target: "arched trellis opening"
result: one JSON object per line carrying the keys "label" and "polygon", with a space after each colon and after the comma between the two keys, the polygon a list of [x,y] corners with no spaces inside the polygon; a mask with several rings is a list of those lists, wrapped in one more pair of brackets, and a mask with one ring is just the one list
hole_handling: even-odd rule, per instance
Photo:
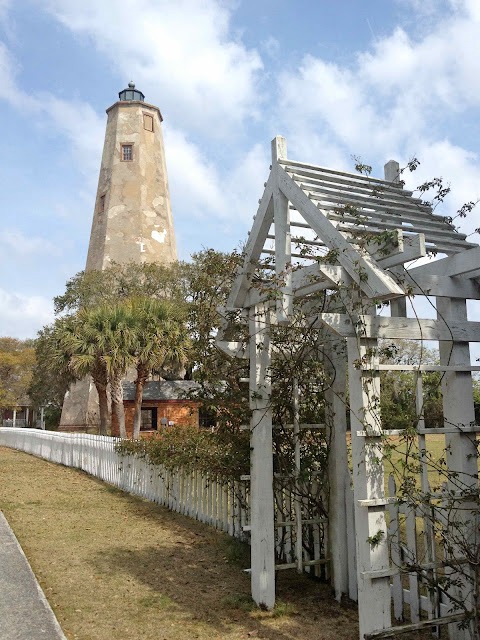
{"label": "arched trellis opening", "polygon": [[[476,638],[477,556],[478,457],[471,372],[480,369],[470,363],[469,342],[480,342],[480,323],[467,319],[466,300],[480,298],[480,247],[468,242],[452,225],[402,186],[398,164],[391,160],[385,167],[385,180],[336,171],[287,159],[285,139],[277,136],[272,143],[272,165],[226,309],[241,311],[248,326],[249,343],[227,341],[228,330],[217,337],[218,346],[234,357],[250,357],[251,459],[251,558],[252,596],[257,603],[272,607],[275,600],[275,562],[276,540],[274,463],[272,434],[274,428],[272,374],[277,353],[274,337],[277,327],[297,325],[297,330],[316,329],[317,355],[325,372],[325,428],[329,451],[328,474],[329,499],[328,520],[329,573],[337,598],[347,593],[359,602],[360,638],[389,637],[410,629],[447,626],[450,638]],[[382,420],[380,381],[385,372],[406,371],[414,380],[414,416],[407,427],[394,429]],[[383,341],[438,342],[440,363],[405,363],[382,358]],[[443,398],[442,424],[426,427],[423,376],[436,371]],[[304,512],[299,501],[293,507],[291,526],[295,529],[295,566],[305,567],[302,538]],[[407,317],[407,298],[429,295],[436,317]],[[292,385],[292,430],[300,433],[298,378]],[[392,467],[396,455],[403,455],[401,483],[386,479],[386,467]],[[429,449],[432,436],[443,438],[442,455],[435,462]],[[431,252],[446,256],[414,268],[411,263]],[[293,477],[297,482],[301,464],[299,443],[294,452]],[[431,486],[428,466],[436,468],[438,488]],[[346,436],[348,419],[350,423],[351,459],[349,463]],[[439,560],[438,547],[443,545],[446,554]],[[404,444],[391,446],[396,437]],[[392,616],[403,625],[392,625]],[[378,315],[379,304],[387,308]],[[423,518],[420,534],[417,520]],[[410,618],[405,622],[407,603]]]}

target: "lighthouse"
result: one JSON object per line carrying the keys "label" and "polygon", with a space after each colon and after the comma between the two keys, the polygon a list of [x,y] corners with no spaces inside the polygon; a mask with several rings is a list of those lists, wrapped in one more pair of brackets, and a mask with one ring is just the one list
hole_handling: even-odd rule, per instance
{"label": "lighthouse", "polygon": [[[162,129],[162,116],[159,108],[146,102],[144,94],[131,81],[127,88],[119,92],[117,101],[107,109],[107,122],[86,265],[86,271],[103,270],[113,263],[158,263],[167,264],[177,260],[177,252],[169,192]],[[85,379],[74,384],[65,396],[60,425],[61,430],[81,430],[98,425],[98,399],[96,390],[91,379]]]}
{"label": "lighthouse", "polygon": [[168,263],[177,259],[177,254],[169,192],[162,131],[162,116],[158,107],[145,102],[143,93],[135,88],[134,83],[130,82],[127,88],[119,93],[119,100],[107,109],[108,116],[86,267],[87,270],[103,270],[113,262],[121,263],[134,262],[153,262]]}

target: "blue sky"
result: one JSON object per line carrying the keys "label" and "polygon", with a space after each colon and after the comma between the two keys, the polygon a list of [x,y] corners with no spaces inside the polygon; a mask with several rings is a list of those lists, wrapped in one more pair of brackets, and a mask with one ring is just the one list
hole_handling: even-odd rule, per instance
{"label": "blue sky", "polygon": [[[2,205],[0,233],[0,335],[34,337],[38,329],[52,319],[52,296],[62,292],[66,280],[85,266],[107,108],[131,79],[162,112],[172,204],[181,259],[206,246],[228,251],[244,242],[270,165],[270,140],[277,134],[286,136],[290,158],[352,171],[354,154],[373,166],[375,175],[382,176],[384,163],[393,157],[403,164],[415,155],[422,163],[411,184],[440,174],[454,187],[451,199],[442,211],[449,216],[462,202],[480,198],[479,118],[480,94],[480,2],[476,0],[223,0],[0,0],[0,111],[3,152],[0,158]],[[468,234],[480,225],[478,211],[461,225]]]}

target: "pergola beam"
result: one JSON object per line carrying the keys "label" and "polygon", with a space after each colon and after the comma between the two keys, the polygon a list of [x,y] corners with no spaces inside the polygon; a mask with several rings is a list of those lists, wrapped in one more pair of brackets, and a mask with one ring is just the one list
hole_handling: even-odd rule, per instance
{"label": "pergola beam", "polygon": [[474,280],[458,276],[454,277],[424,274],[412,269],[404,272],[401,276],[402,282],[406,288],[413,295],[422,295],[440,297],[456,297],[476,300],[480,299],[480,285]]}
{"label": "pergola beam", "polygon": [[278,174],[278,186],[284,194],[294,205],[315,232],[330,249],[336,251],[338,261],[369,298],[382,300],[404,295],[404,292],[391,276],[386,273],[369,257],[360,255],[348,241],[339,233],[335,227],[315,205],[306,194],[282,169]]}
{"label": "pergola beam", "polygon": [[429,275],[444,276],[455,277],[453,276],[476,277],[468,274],[476,272],[480,269],[480,247],[477,246],[466,250],[460,253],[419,266],[410,270],[410,274],[413,278],[417,275],[425,276]]}
{"label": "pergola beam", "polygon": [[346,314],[336,313],[320,313],[318,317],[318,322],[327,326],[335,333],[344,337],[351,337],[372,338],[425,340],[446,341],[453,340],[461,342],[480,342],[480,322],[473,322],[453,319],[448,325],[441,320],[361,315],[350,316]]}
{"label": "pergola beam", "polygon": [[405,236],[402,230],[396,229],[396,243],[393,241],[391,245],[384,245],[372,242],[367,245],[367,249],[372,256],[383,269],[405,264],[406,263],[426,256],[425,236],[423,233],[410,236]]}
{"label": "pergola beam", "polygon": [[233,284],[231,292],[226,306],[229,309],[242,308],[249,288],[251,278],[255,268],[255,264],[258,260],[261,254],[266,238],[274,217],[273,194],[275,179],[273,173],[271,172],[261,199],[245,249],[244,254],[244,262],[242,267]]}
{"label": "pergola beam", "polygon": [[229,341],[217,340],[215,344],[220,350],[228,356],[233,358],[248,359],[248,354],[243,343],[241,342]]}
{"label": "pergola beam", "polygon": [[312,177],[318,177],[327,178],[332,182],[349,183],[347,184],[363,185],[371,189],[375,188],[394,193],[398,193],[411,196],[413,192],[404,190],[401,185],[395,181],[390,182],[372,177],[367,177],[360,174],[353,174],[342,171],[334,170],[307,163],[292,160],[289,159],[280,161],[285,168],[294,167],[298,167],[298,171],[303,171],[303,175],[308,175]]}

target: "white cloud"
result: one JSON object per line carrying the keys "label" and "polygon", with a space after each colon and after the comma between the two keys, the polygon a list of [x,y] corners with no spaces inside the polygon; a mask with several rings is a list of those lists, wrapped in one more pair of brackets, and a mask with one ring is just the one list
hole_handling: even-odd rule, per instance
{"label": "white cloud", "polygon": [[99,116],[89,104],[78,100],[72,101],[62,100],[47,92],[40,94],[29,94],[21,89],[16,82],[16,75],[18,71],[18,65],[4,43],[0,42],[0,98],[17,108],[35,115],[38,121],[56,134],[61,133],[70,142],[76,165],[83,175],[90,180],[96,179],[99,167],[105,127],[105,118]]}
{"label": "white cloud", "polygon": [[440,106],[451,109],[460,110],[470,106],[477,107],[480,103],[480,63],[477,52],[480,35],[480,13],[466,9],[467,13],[458,13],[437,23],[436,29],[419,41],[412,40],[402,29],[396,29],[392,36],[375,42],[372,52],[363,53],[359,57],[359,81],[384,96],[388,95],[399,104],[407,97],[410,101],[414,97],[416,110],[427,107],[436,109]]}
{"label": "white cloud", "polygon": [[[475,154],[453,144],[449,141],[444,139],[430,143],[425,141],[420,143],[418,149],[418,156],[421,160],[421,166],[412,174],[405,174],[408,187],[414,188],[420,184],[435,177],[443,178],[445,185],[451,187],[451,191],[441,208],[441,215],[455,217],[458,209],[467,201],[476,201],[480,199],[480,186],[479,182],[480,168],[480,158]],[[480,227],[480,204],[464,219],[458,218],[454,220],[454,225],[460,227],[463,233],[469,234]],[[479,242],[480,237],[476,234],[469,239],[473,242]]]}
{"label": "white cloud", "polygon": [[247,48],[231,35],[229,6],[217,0],[175,0],[124,0],[120,3],[115,0],[82,0],[49,0],[46,4],[53,16],[72,31],[86,35],[102,54],[106,55],[127,81],[133,77],[139,88],[150,86],[148,99],[168,111],[175,112],[175,121],[199,129],[209,126],[209,135],[215,136],[236,126],[246,118],[258,115],[257,80],[263,65],[257,52]]}
{"label": "white cloud", "polygon": [[[428,22],[431,24],[432,19],[441,20],[444,15],[446,9],[461,14],[478,18],[480,17],[480,6],[477,0],[396,0],[401,7],[408,7],[412,8],[419,18],[428,18]],[[426,26],[422,24],[423,29]]]}
{"label": "white cloud", "polygon": [[[442,214],[451,216],[465,200],[475,200],[479,196],[478,177],[480,169],[480,159],[477,154],[456,144],[446,136],[442,126],[447,119],[480,105],[480,59],[477,54],[480,37],[480,3],[476,0],[450,0],[451,11],[437,13],[426,31],[414,38],[398,27],[387,37],[375,40],[371,50],[359,53],[354,64],[349,67],[331,63],[312,56],[305,56],[297,69],[282,73],[278,80],[279,108],[278,118],[296,148],[306,155],[302,159],[340,168],[350,154],[358,154],[368,163],[376,166],[376,176],[386,160],[394,158],[403,163],[415,154],[423,163],[411,180],[417,183],[439,174],[452,184],[454,191]],[[467,221],[460,221],[462,229],[468,232],[479,226],[479,214],[474,213]]]}
{"label": "white cloud", "polygon": [[224,229],[230,228],[241,222],[250,221],[257,208],[257,201],[263,191],[263,184],[268,176],[270,160],[263,145],[255,145],[237,158],[230,166],[223,167],[215,165],[203,156],[198,146],[189,141],[184,134],[169,127],[166,131],[167,162],[174,218],[180,210],[190,218],[218,220]]}
{"label": "white cloud", "polygon": [[276,38],[270,35],[261,43],[261,48],[269,57],[273,58],[277,56],[281,48],[280,43]]}
{"label": "white cloud", "polygon": [[6,45],[0,41],[0,98],[8,102],[16,107],[27,109],[36,105],[36,101],[32,100],[30,96],[21,91],[18,87],[15,80],[15,76],[18,71],[18,65],[14,59]]}
{"label": "white cloud", "polygon": [[39,102],[41,111],[54,124],[56,132],[61,132],[70,141],[72,148],[72,152],[75,158],[75,163],[85,176],[91,179],[97,178],[100,164],[106,121],[105,117],[100,117],[89,104],[78,101],[71,102],[59,99],[47,93]]}
{"label": "white cloud", "polygon": [[11,0],[0,0],[0,23],[7,23],[8,13],[9,10],[11,6]]}
{"label": "white cloud", "polygon": [[[445,3],[438,0],[397,0],[398,3],[403,10],[410,8],[414,11],[417,17],[424,18],[431,20],[435,17],[438,16],[439,10],[445,11]],[[452,4],[457,0],[446,0],[446,4]]]}
{"label": "white cloud", "polygon": [[378,110],[367,89],[360,84],[356,73],[349,69],[307,55],[297,71],[282,73],[279,79],[281,118],[290,138],[301,139],[299,146],[311,147],[311,135],[318,135],[328,146],[334,146],[346,149],[351,153],[364,153],[367,149],[370,155],[376,154],[385,148],[387,139],[395,143],[399,142],[402,127],[394,127],[387,115]]}
{"label": "white cloud", "polygon": [[221,179],[217,169],[201,152],[197,146],[188,140],[185,134],[173,128],[167,128],[165,132],[165,145],[168,150],[167,159],[167,167],[173,206],[175,210],[184,210],[189,216],[202,217],[213,213],[220,216],[225,215],[226,201],[221,186]]}
{"label": "white cloud", "polygon": [[0,288],[0,335],[7,336],[23,339],[36,337],[36,334],[40,327],[53,321],[54,317],[53,310],[53,305],[51,301],[44,297],[35,295],[29,296],[11,293]]}
{"label": "white cloud", "polygon": [[[228,195],[228,205],[227,214],[231,222],[236,224],[240,221],[248,222],[248,227],[252,226],[251,221],[258,207],[258,199],[262,196],[264,189],[264,183],[268,177],[271,160],[270,155],[264,144],[256,144],[242,156],[226,177],[224,189]],[[246,237],[238,239],[244,241]]]}
{"label": "white cloud", "polygon": [[36,236],[28,236],[18,230],[12,229],[0,230],[0,248],[3,244],[2,254],[7,251],[21,257],[38,254],[43,255],[47,254],[59,255],[60,251],[55,245],[48,240],[44,238]]}

